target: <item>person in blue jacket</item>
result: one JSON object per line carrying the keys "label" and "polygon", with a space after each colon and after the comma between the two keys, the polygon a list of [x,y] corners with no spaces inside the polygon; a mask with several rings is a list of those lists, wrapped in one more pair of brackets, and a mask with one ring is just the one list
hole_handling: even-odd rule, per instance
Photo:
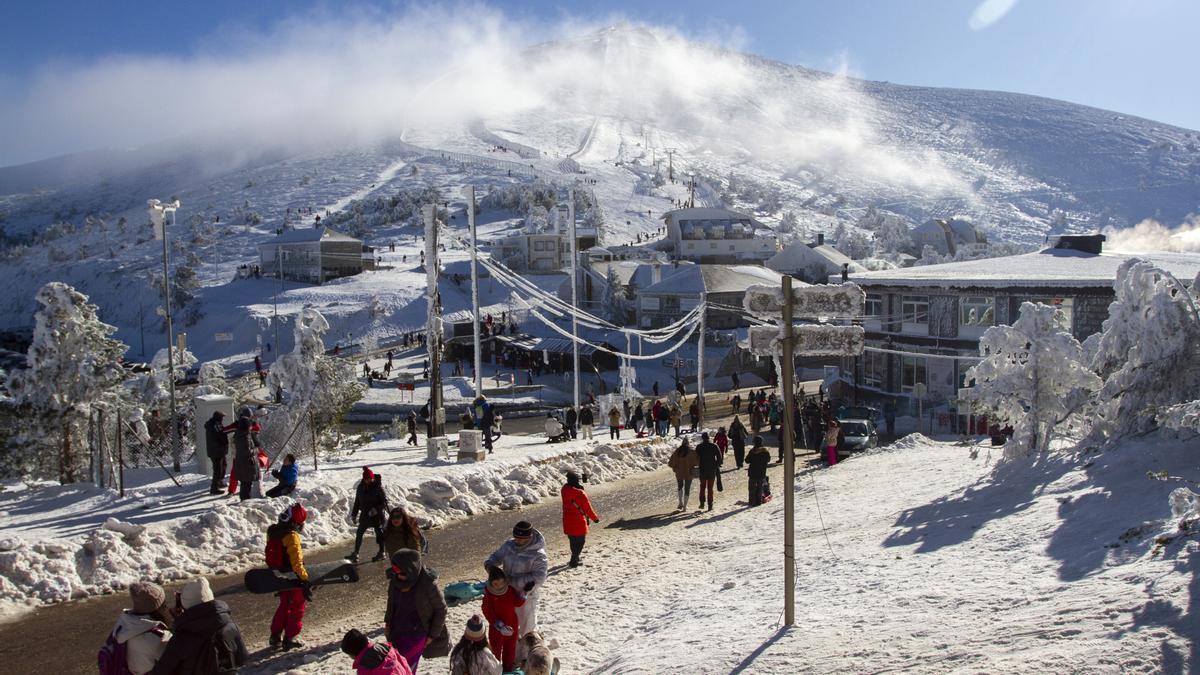
{"label": "person in blue jacket", "polygon": [[267,497],[277,497],[291,494],[297,485],[299,472],[294,455],[290,453],[285,456],[283,463],[279,469],[271,472],[273,477],[279,480],[279,484],[267,491]]}

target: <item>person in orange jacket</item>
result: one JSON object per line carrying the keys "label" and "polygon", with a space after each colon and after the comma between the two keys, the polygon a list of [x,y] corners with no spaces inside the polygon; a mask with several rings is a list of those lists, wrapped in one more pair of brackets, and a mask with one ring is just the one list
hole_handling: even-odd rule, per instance
{"label": "person in orange jacket", "polygon": [[269,568],[284,572],[293,572],[304,586],[282,591],[279,594],[279,605],[273,617],[270,628],[270,646],[291,649],[304,646],[297,636],[301,631],[307,601],[311,600],[312,592],[308,585],[309,577],[304,565],[300,533],[308,513],[301,504],[295,503],[280,515],[280,521],[267,529],[266,562]]}
{"label": "person in orange jacket", "polygon": [[511,672],[515,669],[517,644],[521,634],[517,609],[525,604],[525,598],[514,588],[510,586],[504,572],[500,568],[492,567],[489,571],[489,578],[482,602],[482,611],[489,625],[488,640],[490,648],[501,662],[504,672]]}
{"label": "person in orange jacket", "polygon": [[582,565],[580,556],[589,530],[589,521],[599,523],[599,517],[595,512],[576,472],[568,470],[566,484],[560,489],[563,505],[563,529],[570,542],[571,558],[568,564],[573,568]]}

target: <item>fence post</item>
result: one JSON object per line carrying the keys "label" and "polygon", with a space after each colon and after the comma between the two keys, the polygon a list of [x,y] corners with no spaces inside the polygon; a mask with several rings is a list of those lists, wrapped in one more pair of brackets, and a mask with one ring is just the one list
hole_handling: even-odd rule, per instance
{"label": "fence post", "polygon": [[316,428],[314,417],[311,408],[308,412],[314,459],[314,472],[318,471],[318,452]]}
{"label": "fence post", "polygon": [[89,408],[87,439],[89,454],[89,471],[91,475],[92,482],[99,485],[100,481],[96,469],[96,456],[95,445],[93,437],[94,431],[94,423],[95,411]]}
{"label": "fence post", "polygon": [[105,454],[104,411],[102,409],[97,412],[97,422],[93,437],[93,439],[97,446],[93,453],[96,458],[96,473],[99,487],[105,487],[106,483],[104,455]]}
{"label": "fence post", "polygon": [[123,476],[124,477],[123,445],[122,438],[123,437],[122,428],[123,421],[121,412],[118,409],[117,417],[116,440],[118,464],[118,473],[119,491],[122,498],[125,496]]}

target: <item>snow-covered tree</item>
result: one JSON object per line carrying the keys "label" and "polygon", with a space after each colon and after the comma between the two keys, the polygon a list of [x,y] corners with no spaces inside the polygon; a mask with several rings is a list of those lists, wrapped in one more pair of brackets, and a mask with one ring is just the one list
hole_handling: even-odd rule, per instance
{"label": "snow-covered tree", "polygon": [[25,475],[44,477],[55,475],[64,484],[82,479],[88,463],[86,453],[77,450],[77,440],[91,407],[119,398],[125,371],[120,362],[127,346],[110,337],[117,329],[99,320],[96,306],[89,303],[87,297],[65,283],[51,282],[41,288],[35,298],[41,307],[36,313],[33,339],[27,354],[27,367],[9,377],[7,385],[15,403],[28,417],[28,428],[18,435],[6,458],[9,470]]}
{"label": "snow-covered tree", "polygon": [[225,394],[229,392],[230,388],[226,380],[226,372],[223,366],[215,362],[206,362],[200,366],[197,377],[199,384],[195,393],[199,395],[210,394]]}
{"label": "snow-covered tree", "polygon": [[798,218],[794,212],[789,210],[784,212],[777,228],[778,233],[789,234],[795,233],[798,227]]}
{"label": "snow-covered tree", "polygon": [[1021,457],[1031,452],[1047,450],[1056,430],[1090,400],[1090,394],[1101,386],[1101,380],[1086,365],[1083,348],[1073,336],[1065,316],[1058,308],[1044,304],[1027,302],[1022,304],[1019,318],[1012,326],[1000,325],[989,328],[980,339],[981,361],[966,373],[967,382],[972,383],[971,399],[992,412],[997,419],[1006,421],[1014,427],[1013,441],[1005,453],[1007,458]]}
{"label": "snow-covered tree", "polygon": [[1196,314],[1198,302],[1194,292],[1179,287],[1167,273],[1151,264],[1132,258],[1121,265],[1114,284],[1115,298],[1109,307],[1109,318],[1104,321],[1101,332],[1087,340],[1092,369],[1105,381],[1098,397],[1098,407],[1092,434],[1099,439],[1106,440],[1155,428],[1158,415],[1170,407],[1187,403],[1200,397],[1200,323]]}

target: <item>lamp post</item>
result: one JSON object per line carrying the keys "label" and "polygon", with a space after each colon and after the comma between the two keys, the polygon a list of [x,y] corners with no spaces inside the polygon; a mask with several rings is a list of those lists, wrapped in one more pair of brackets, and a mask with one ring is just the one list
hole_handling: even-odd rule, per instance
{"label": "lamp post", "polygon": [[168,238],[165,226],[166,215],[170,213],[174,225],[176,212],[180,205],[178,200],[168,203],[164,203],[157,199],[148,200],[149,215],[153,224],[155,237],[163,242],[163,281],[165,316],[167,332],[168,382],[171,419],[170,420],[173,469],[178,473],[181,469],[181,456],[174,377],[174,361],[173,357],[174,343],[173,327],[171,311],[170,284],[168,272],[169,260]]}

